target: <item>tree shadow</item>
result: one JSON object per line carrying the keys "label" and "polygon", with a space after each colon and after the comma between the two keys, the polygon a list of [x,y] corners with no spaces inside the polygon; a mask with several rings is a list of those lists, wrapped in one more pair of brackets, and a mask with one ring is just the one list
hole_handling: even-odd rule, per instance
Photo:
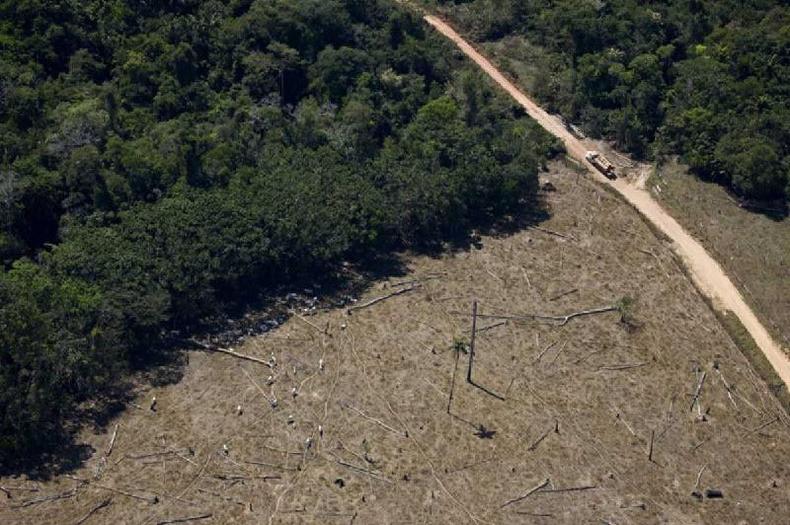
{"label": "tree shadow", "polygon": [[[106,432],[112,420],[131,406],[141,389],[175,384],[181,381],[189,361],[189,351],[207,351],[192,343],[192,339],[210,341],[214,345],[231,347],[245,340],[277,329],[296,313],[310,315],[316,310],[345,308],[381,280],[407,276],[408,269],[404,261],[407,254],[435,256],[482,248],[482,236],[505,237],[546,220],[550,217],[541,195],[522,202],[519,213],[495,217],[483,217],[460,230],[443,235],[438,241],[407,247],[402,246],[372,254],[363,254],[352,261],[345,261],[305,270],[287,277],[287,283],[270,284],[265,281],[251,282],[249,287],[219,308],[219,313],[191,326],[173,327],[162,333],[159,343],[132,359],[130,374],[113,385],[80,404],[66,416],[62,431],[52,435],[41,449],[0,464],[0,476],[24,475],[32,479],[43,480],[80,469],[97,452],[92,446],[78,442],[79,432],[87,427],[98,433]],[[497,398],[503,397],[474,382],[475,387]],[[476,428],[475,424],[464,421]]]}

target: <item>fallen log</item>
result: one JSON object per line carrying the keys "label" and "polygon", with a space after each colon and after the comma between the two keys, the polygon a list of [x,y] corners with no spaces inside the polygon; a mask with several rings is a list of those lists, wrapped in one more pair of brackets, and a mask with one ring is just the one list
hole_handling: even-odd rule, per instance
{"label": "fallen log", "polygon": [[193,521],[205,519],[212,517],[214,515],[211,513],[208,513],[189,517],[177,518],[162,520],[157,522],[157,525],[167,525],[171,524],[188,522]]}
{"label": "fallen log", "polygon": [[108,457],[110,456],[113,450],[117,436],[118,430],[119,430],[119,426],[120,425],[116,424],[111,438],[107,449],[104,456]]}
{"label": "fallen log", "polygon": [[227,349],[204,343],[195,339],[189,339],[190,342],[208,351],[217,352],[225,354],[240,359],[255,362],[266,366],[272,369],[272,365],[268,362],[256,357],[243,354]]}
{"label": "fallen log", "polygon": [[[580,317],[610,312],[620,310],[617,305],[608,306],[575,312],[560,316],[556,316],[541,314],[531,314],[511,315],[505,314],[501,315],[493,314],[482,314],[478,313],[477,317],[483,319],[495,319],[519,321],[525,321],[536,320],[556,322],[558,326],[564,326],[573,319]],[[467,315],[466,313],[456,312],[452,312],[457,315]]]}
{"label": "fallen log", "polygon": [[507,324],[507,320],[503,320],[480,328],[477,328],[477,333],[479,333],[493,329]]}
{"label": "fallen log", "polygon": [[549,229],[536,226],[528,226],[529,229],[533,229],[547,234],[561,238],[566,239],[576,240],[572,235],[568,235],[557,232]]}
{"label": "fallen log", "polygon": [[586,485],[582,486],[561,488],[556,488],[541,490],[540,493],[552,493],[575,492],[584,491],[597,489],[599,487],[596,485]]}
{"label": "fallen log", "polygon": [[698,401],[707,373],[706,371],[703,371],[698,383],[690,405],[690,411],[692,411],[695,404]]}
{"label": "fallen log", "polygon": [[362,411],[351,405],[347,403],[341,404],[343,407],[351,410],[358,414],[362,417],[376,424],[389,431],[399,435],[404,435],[404,432],[396,429],[379,420],[368,415]]}
{"label": "fallen log", "polygon": [[614,371],[624,370],[634,368],[645,366],[648,363],[642,362],[638,363],[627,364],[617,365],[610,365],[602,366],[597,369],[599,371],[605,370]]}
{"label": "fallen log", "polygon": [[17,505],[10,506],[10,508],[23,508],[34,505],[46,502],[51,501],[73,497],[77,493],[77,489],[75,488],[64,492],[56,494],[33,499],[25,501]]}
{"label": "fallen log", "polygon": [[536,450],[539,445],[551,432],[551,431],[556,429],[557,425],[556,424],[547,430],[540,436],[528,447],[527,451],[532,451]]}
{"label": "fallen log", "polygon": [[415,284],[409,287],[397,290],[389,294],[379,297],[373,299],[361,304],[352,306],[347,308],[346,312],[350,315],[352,311],[360,310],[366,308],[367,308],[387,299],[410,292],[421,287],[421,284]]}
{"label": "fallen log", "polygon": [[335,459],[335,462],[340,465],[353,470],[357,472],[362,473],[374,479],[386,482],[387,483],[394,483],[389,479],[379,475],[367,469],[351,464],[339,459]]}
{"label": "fallen log", "polygon": [[89,510],[89,512],[75,523],[75,525],[81,525],[89,519],[95,513],[101,509],[111,504],[112,500],[111,497],[104,500]]}
{"label": "fallen log", "polygon": [[503,508],[511,504],[519,502],[525,499],[531,495],[543,489],[550,483],[550,479],[546,478],[543,482],[535,486],[522,495],[504,502],[499,508]]}
{"label": "fallen log", "polygon": [[549,297],[549,301],[554,301],[574,293],[578,292],[578,288],[574,288],[574,289],[564,292],[561,293],[550,298]]}

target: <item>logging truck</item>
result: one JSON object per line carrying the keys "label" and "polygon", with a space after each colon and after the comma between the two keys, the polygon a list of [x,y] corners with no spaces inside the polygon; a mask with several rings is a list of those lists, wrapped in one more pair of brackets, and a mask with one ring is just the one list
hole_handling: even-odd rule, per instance
{"label": "logging truck", "polygon": [[614,165],[607,159],[597,151],[588,151],[585,156],[586,160],[589,162],[598,170],[609,179],[616,179],[617,177]]}

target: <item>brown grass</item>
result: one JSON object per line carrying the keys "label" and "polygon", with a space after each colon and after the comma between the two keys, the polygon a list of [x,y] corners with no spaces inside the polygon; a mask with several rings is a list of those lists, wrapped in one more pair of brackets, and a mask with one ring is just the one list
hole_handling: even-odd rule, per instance
{"label": "brown grass", "polygon": [[[788,423],[772,396],[682,272],[668,246],[658,240],[630,207],[571,169],[556,164],[546,176],[559,191],[544,195],[553,217],[539,226],[571,236],[563,239],[531,228],[498,237],[483,237],[481,247],[439,257],[404,256],[412,278],[440,275],[438,279],[424,280],[420,288],[347,315],[343,309],[324,311],[309,319],[320,328],[329,323],[328,335],[295,318],[274,332],[251,340],[235,350],[266,359],[274,351],[279,365],[273,388],[265,385],[270,369],[225,355],[193,352],[182,382],[147,392],[138,401],[144,408],[155,393],[159,411],[128,409],[101,434],[82,434],[96,452],[73,476],[93,480],[85,486],[65,476],[38,484],[40,493],[13,492],[0,511],[0,523],[73,523],[110,495],[112,504],[96,512],[88,523],[154,523],[166,519],[211,513],[213,517],[194,523],[587,523],[693,523],[782,522],[790,512],[786,483],[790,479]],[[466,354],[460,356],[451,416],[445,411],[454,365],[453,342],[469,338],[471,302],[478,299],[481,314],[566,313],[615,303],[625,296],[636,298],[633,327],[624,326],[617,311],[574,319],[564,326],[538,322],[512,322],[477,333],[474,379],[507,400],[502,401],[465,382]],[[725,499],[698,501],[690,495],[699,471],[706,464],[699,486],[723,489]],[[78,487],[77,496],[15,509],[10,505]],[[701,370],[708,372],[700,397],[704,421],[689,407]],[[527,492],[548,477],[552,489],[595,487],[570,491],[542,490],[503,508],[502,504]],[[372,287],[361,302],[393,291],[384,280]],[[115,424],[121,424],[112,456],[102,459]],[[280,404],[274,411],[240,368]],[[180,453],[139,459],[125,457],[173,449]],[[159,498],[157,505],[107,490]],[[34,486],[31,481],[2,479],[0,486]],[[481,424],[495,433],[489,440],[476,435]],[[651,432],[655,437],[653,463],[647,459]],[[295,400],[288,394],[293,385],[301,387]],[[731,400],[714,363],[730,387]],[[576,287],[579,292],[548,300]],[[309,436],[315,441],[308,451],[303,445]],[[641,363],[638,367],[615,370],[622,365]],[[317,371],[322,356],[327,369]]]}
{"label": "brown grass", "polygon": [[710,251],[734,280],[748,303],[758,312],[768,330],[786,349],[790,348],[790,217],[780,220],[740,208],[721,186],[701,181],[688,173],[685,167],[674,162],[670,162],[662,166],[649,182],[653,193],[678,221]]}

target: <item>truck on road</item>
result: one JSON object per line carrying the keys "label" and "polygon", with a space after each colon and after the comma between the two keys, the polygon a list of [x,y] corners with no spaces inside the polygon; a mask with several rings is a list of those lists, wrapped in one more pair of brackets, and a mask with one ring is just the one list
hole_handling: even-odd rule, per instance
{"label": "truck on road", "polygon": [[588,151],[585,156],[586,160],[589,162],[605,176],[610,179],[616,179],[617,176],[614,165],[605,157],[596,151]]}

